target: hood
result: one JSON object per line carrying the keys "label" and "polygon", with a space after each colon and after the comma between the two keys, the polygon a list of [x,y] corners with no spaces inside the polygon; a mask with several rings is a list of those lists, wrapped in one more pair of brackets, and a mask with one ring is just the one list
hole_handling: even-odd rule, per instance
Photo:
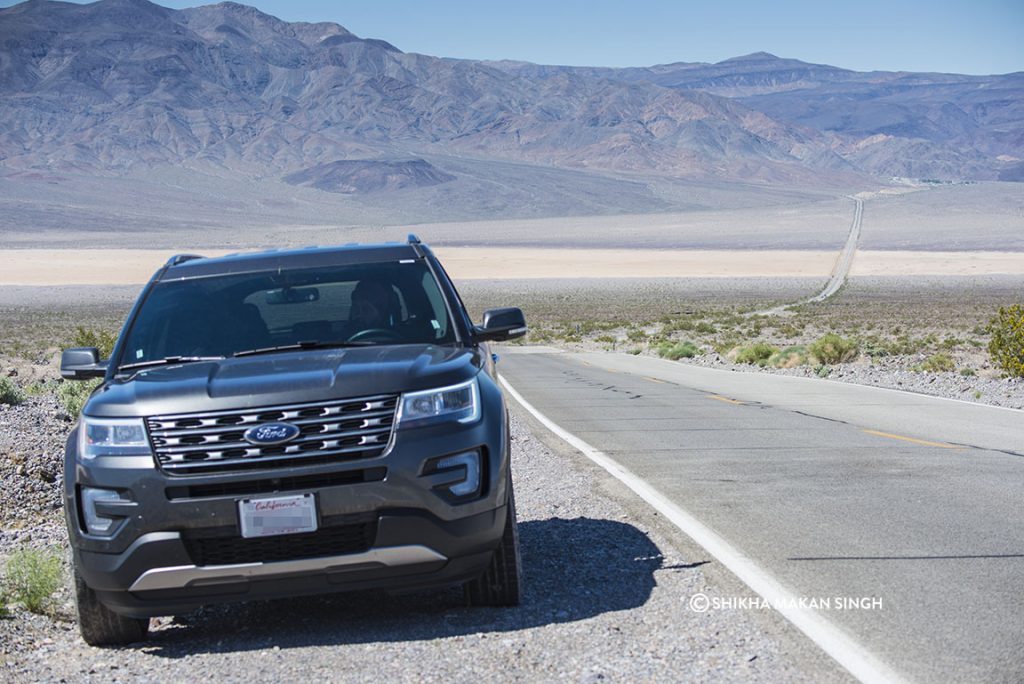
{"label": "hood", "polygon": [[393,394],[455,384],[475,376],[485,365],[480,349],[426,345],[400,345],[282,352],[257,356],[165,366],[142,370],[127,380],[114,380],[97,391],[87,403],[83,413],[96,417],[146,417],[170,414],[216,411],[301,403],[383,394]]}

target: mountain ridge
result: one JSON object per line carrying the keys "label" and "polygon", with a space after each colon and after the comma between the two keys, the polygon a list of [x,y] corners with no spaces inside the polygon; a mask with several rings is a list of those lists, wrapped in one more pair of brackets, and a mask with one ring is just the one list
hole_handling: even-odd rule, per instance
{"label": "mountain ridge", "polygon": [[1018,163],[1024,156],[1024,74],[991,77],[851,71],[757,52],[710,64],[680,62],[643,68],[563,67],[512,61],[457,60],[405,52],[384,40],[358,37],[337,23],[287,22],[233,1],[176,11],[142,0],[101,0],[88,6],[33,0],[0,11],[0,170],[70,170],[120,173],[163,165],[182,165],[279,178],[348,160],[412,163],[425,156],[445,155],[529,163],[567,169],[774,184],[842,185],[888,176],[965,180],[1019,177]]}

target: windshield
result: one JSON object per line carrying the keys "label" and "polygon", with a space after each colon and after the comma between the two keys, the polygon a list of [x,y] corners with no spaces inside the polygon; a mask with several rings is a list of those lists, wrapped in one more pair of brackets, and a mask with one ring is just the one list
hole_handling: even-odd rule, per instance
{"label": "windshield", "polygon": [[337,266],[218,276],[156,283],[151,290],[132,325],[119,364],[123,366],[176,357],[222,357],[276,347],[427,343],[440,344],[453,342],[455,337],[442,294],[433,276],[422,260]]}

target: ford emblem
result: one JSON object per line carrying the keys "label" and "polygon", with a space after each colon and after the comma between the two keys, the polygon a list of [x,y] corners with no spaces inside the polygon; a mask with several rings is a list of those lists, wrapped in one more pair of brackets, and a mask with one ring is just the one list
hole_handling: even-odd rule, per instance
{"label": "ford emblem", "polygon": [[300,428],[292,424],[286,423],[267,423],[247,429],[242,437],[251,444],[263,446],[278,445],[296,438],[301,432]]}

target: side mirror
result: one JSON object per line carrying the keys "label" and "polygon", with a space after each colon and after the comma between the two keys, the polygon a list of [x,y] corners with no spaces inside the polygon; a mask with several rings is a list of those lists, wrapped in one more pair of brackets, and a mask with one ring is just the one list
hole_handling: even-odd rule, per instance
{"label": "side mirror", "polygon": [[519,308],[511,307],[488,310],[484,312],[482,326],[475,326],[475,335],[477,340],[484,341],[503,341],[523,336],[527,331],[527,327],[523,313]]}
{"label": "side mirror", "polygon": [[99,358],[99,352],[97,348],[91,347],[89,348],[73,348],[64,350],[61,357],[60,372],[63,378],[71,380],[83,380],[102,377],[106,374],[106,362],[101,362]]}

